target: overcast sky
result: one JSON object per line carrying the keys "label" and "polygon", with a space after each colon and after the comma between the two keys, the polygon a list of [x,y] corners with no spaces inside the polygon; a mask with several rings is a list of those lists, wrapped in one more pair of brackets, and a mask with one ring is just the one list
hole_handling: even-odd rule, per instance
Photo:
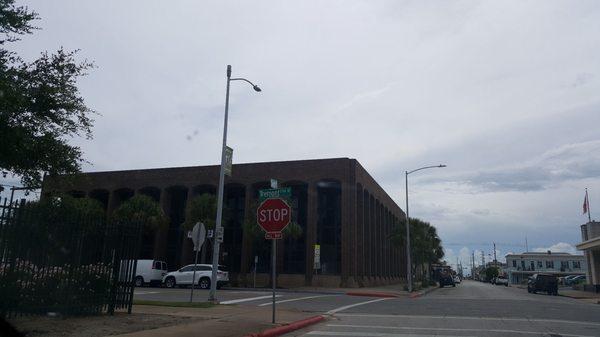
{"label": "overcast sky", "polygon": [[11,46],[29,60],[45,50],[80,49],[79,58],[94,61],[97,67],[79,85],[88,105],[97,111],[93,141],[72,140],[83,148],[87,160],[86,171],[218,164],[220,157],[226,64],[233,65],[233,75],[246,77],[264,88],[259,95],[243,82],[232,83],[228,144],[235,149],[234,163],[336,157],[356,158],[404,210],[404,170],[443,162],[448,168],[418,172],[410,177],[411,215],[429,221],[438,228],[451,264],[459,255],[466,265],[472,250],[491,252],[495,240],[500,258],[509,252],[522,252],[527,235],[530,250],[547,248],[575,252],[572,246],[580,241],[584,188],[589,187],[592,217],[600,213],[600,3],[592,1],[391,1],[20,1],[41,14],[37,25],[43,29]]}

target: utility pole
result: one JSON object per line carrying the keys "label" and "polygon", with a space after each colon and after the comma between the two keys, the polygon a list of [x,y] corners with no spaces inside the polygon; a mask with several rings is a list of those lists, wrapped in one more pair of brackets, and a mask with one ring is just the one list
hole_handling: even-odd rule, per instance
{"label": "utility pole", "polygon": [[482,267],[485,268],[485,254],[482,250],[481,255]]}
{"label": "utility pole", "polygon": [[497,269],[497,263],[496,250],[496,246],[494,241],[493,245],[494,253],[494,264]]}
{"label": "utility pole", "polygon": [[526,252],[530,251],[529,250],[528,247],[528,243],[527,236],[525,236],[525,240]]}

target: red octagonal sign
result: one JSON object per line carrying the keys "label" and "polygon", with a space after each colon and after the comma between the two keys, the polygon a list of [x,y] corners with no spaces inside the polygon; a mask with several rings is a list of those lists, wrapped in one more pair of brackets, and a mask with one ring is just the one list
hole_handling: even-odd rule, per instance
{"label": "red octagonal sign", "polygon": [[291,219],[291,207],[282,199],[270,198],[261,203],[257,210],[257,221],[266,233],[279,233],[288,225]]}

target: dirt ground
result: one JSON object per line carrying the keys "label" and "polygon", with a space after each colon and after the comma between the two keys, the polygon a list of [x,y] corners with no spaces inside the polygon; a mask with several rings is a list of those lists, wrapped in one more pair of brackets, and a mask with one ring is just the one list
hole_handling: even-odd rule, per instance
{"label": "dirt ground", "polygon": [[108,315],[63,318],[43,317],[28,317],[14,318],[8,320],[15,328],[28,337],[46,336],[51,337],[60,337],[83,336],[95,337],[115,335],[181,324],[188,322],[202,320],[198,318],[153,314],[135,313],[129,314],[122,312],[117,312],[112,317]]}

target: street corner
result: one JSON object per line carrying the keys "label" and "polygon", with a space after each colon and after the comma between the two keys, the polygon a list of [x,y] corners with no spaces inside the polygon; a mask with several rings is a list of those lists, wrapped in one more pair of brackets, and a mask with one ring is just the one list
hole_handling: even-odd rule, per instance
{"label": "street corner", "polygon": [[299,330],[304,328],[321,322],[325,320],[325,316],[321,315],[315,316],[296,321],[280,326],[267,329],[262,331],[258,333],[254,333],[244,336],[247,337],[269,337],[280,336],[289,333],[293,331]]}

